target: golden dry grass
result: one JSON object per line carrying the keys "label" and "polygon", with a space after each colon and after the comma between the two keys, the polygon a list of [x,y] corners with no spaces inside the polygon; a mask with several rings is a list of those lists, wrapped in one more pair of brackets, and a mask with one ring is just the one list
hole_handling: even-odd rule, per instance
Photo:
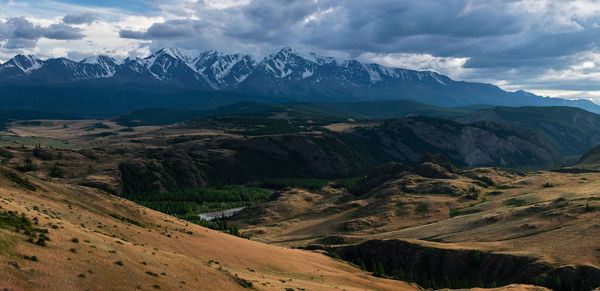
{"label": "golden dry grass", "polygon": [[[25,177],[39,187],[38,191],[26,191],[7,179],[0,178],[0,206],[4,209],[26,214],[28,218],[38,217],[40,227],[49,229],[50,241],[45,248],[25,242],[25,236],[6,229],[0,229],[0,287],[16,290],[128,290],[139,288],[147,290],[156,285],[162,289],[213,290],[234,290],[243,288],[231,278],[237,276],[253,283],[256,290],[281,290],[287,288],[304,288],[308,290],[331,290],[336,288],[350,290],[415,290],[414,286],[401,282],[373,277],[348,264],[314,252],[279,247],[239,238],[203,228],[145,208],[130,202],[94,189],[39,181],[30,177]],[[36,262],[23,259],[24,255],[35,255],[40,260]],[[126,217],[141,224],[140,226],[122,221],[119,217]],[[7,262],[16,262],[21,268],[12,267]],[[80,242],[71,242],[76,237]]]}
{"label": "golden dry grass", "polygon": [[[342,236],[346,242],[354,243],[371,239],[400,239],[447,248],[464,248],[536,257],[546,262],[557,265],[581,264],[600,267],[600,173],[572,174],[549,172],[540,172],[510,179],[493,178],[499,182],[494,186],[482,188],[479,200],[469,200],[445,194],[427,193],[402,193],[394,182],[376,191],[374,198],[360,198],[333,208],[342,196],[333,194],[325,188],[322,200],[316,200],[312,208],[292,218],[256,225],[242,224],[243,228],[263,241],[285,246],[304,245],[315,243],[328,236]],[[450,218],[449,208],[455,208],[465,212]],[[419,212],[416,208],[419,204],[427,205],[427,210]],[[421,179],[426,181],[420,184],[437,183],[436,179]],[[466,180],[462,180],[446,182],[458,185]],[[548,182],[552,187],[543,187]]]}

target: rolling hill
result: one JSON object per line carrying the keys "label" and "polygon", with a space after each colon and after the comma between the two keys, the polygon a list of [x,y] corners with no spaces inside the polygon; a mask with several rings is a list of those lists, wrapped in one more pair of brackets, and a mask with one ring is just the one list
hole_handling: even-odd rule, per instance
{"label": "rolling hill", "polygon": [[597,244],[599,237],[597,230],[600,205],[597,189],[600,178],[598,173],[559,173],[553,172],[513,173],[496,168],[457,169],[441,156],[427,156],[414,166],[391,163],[375,170],[350,188],[333,182],[320,188],[287,188],[275,193],[265,201],[246,208],[232,217],[244,232],[271,244],[310,249],[321,249],[333,252],[367,270],[410,281],[431,289],[446,288],[491,287],[514,283],[527,283],[544,286],[556,290],[591,290],[600,287],[600,263]]}
{"label": "rolling hill", "polygon": [[104,192],[88,188],[38,180],[1,166],[0,173],[0,286],[10,289],[78,290],[82,288],[99,289],[149,289],[240,290],[248,289],[264,290],[292,288],[296,289],[327,290],[338,288],[349,290],[375,289],[380,290],[418,290],[407,283],[374,277],[348,264],[314,252],[277,247],[240,238],[207,229],[143,207]]}

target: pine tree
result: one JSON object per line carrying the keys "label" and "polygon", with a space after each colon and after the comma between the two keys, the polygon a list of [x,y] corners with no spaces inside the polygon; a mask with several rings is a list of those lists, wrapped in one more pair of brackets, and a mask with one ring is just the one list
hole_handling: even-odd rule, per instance
{"label": "pine tree", "polygon": [[373,272],[374,274],[374,276],[380,277],[384,277],[386,276],[384,267],[382,265],[380,261],[376,266],[375,264],[375,268]]}

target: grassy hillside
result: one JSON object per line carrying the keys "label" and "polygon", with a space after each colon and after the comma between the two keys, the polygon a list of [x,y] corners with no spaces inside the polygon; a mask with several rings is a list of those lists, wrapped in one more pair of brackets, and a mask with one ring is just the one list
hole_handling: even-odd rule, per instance
{"label": "grassy hillside", "polygon": [[579,160],[575,166],[580,168],[593,169],[600,169],[600,146],[596,146],[583,155]]}
{"label": "grassy hillside", "polygon": [[570,173],[542,172],[518,174],[495,168],[456,169],[439,157],[425,159],[413,167],[397,164],[390,164],[375,170],[357,183],[357,187],[348,189],[332,183],[316,190],[300,189],[286,189],[271,199],[244,209],[233,217],[243,232],[274,244],[338,250],[339,255],[365,269],[403,280],[414,281],[427,288],[457,288],[501,286],[509,283],[520,282],[544,286],[556,290],[591,290],[600,286],[600,259],[598,245],[600,234],[596,231],[600,216],[599,173]]}
{"label": "grassy hillside", "polygon": [[217,290],[284,290],[289,287],[298,290],[331,290],[335,288],[350,290],[417,290],[412,286],[401,282],[378,278],[345,263],[314,252],[272,246],[210,230],[146,208],[128,201],[91,188],[46,182],[0,167],[0,286],[13,290],[75,290],[88,289],[115,290],[152,289]]}

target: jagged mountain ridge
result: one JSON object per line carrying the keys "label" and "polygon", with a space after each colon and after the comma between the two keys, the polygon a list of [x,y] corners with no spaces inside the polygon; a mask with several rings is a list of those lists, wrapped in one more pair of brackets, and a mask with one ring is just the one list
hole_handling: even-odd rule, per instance
{"label": "jagged mountain ridge", "polygon": [[[78,62],[63,58],[51,59],[44,61],[32,55],[18,55],[0,66],[0,73],[4,80],[15,79],[39,79],[48,69],[56,72],[60,69],[69,74],[58,74],[64,76],[61,80],[46,80],[52,83],[77,81],[102,78],[125,79],[128,72],[135,72],[140,79],[146,78],[162,81],[185,81],[179,74],[185,73],[200,84],[182,83],[186,87],[195,86],[208,87],[215,89],[232,89],[244,82],[250,74],[273,78],[280,81],[289,81],[309,78],[318,83],[332,75],[336,81],[359,86],[365,83],[375,84],[389,78],[399,78],[407,80],[434,81],[444,84],[451,82],[449,78],[433,72],[421,72],[403,69],[391,68],[376,64],[364,64],[354,60],[339,63],[333,58],[319,56],[313,53],[309,54],[302,53],[290,48],[284,48],[259,62],[253,56],[238,54],[225,54],[210,50],[195,54],[191,51],[187,51],[175,48],[164,48],[145,58],[127,58],[120,63],[108,56],[102,55],[85,59]],[[55,67],[62,64],[63,68]]]}
{"label": "jagged mountain ridge", "polygon": [[588,100],[571,100],[543,97],[524,91],[508,92],[490,84],[455,81],[446,76],[430,71],[417,71],[374,64],[363,63],[355,60],[338,61],[333,58],[286,48],[258,60],[247,54],[226,54],[212,50],[201,52],[171,48],[164,48],[144,58],[128,58],[119,62],[107,56],[97,56],[77,62],[64,58],[41,60],[33,56],[19,55],[0,65],[0,82],[33,82],[45,84],[56,84],[99,81],[113,84],[136,83],[147,83],[191,89],[230,91],[249,93],[296,101],[342,101],[408,99],[441,106],[463,106],[477,104],[516,106],[573,106],[600,113],[600,107]]}

